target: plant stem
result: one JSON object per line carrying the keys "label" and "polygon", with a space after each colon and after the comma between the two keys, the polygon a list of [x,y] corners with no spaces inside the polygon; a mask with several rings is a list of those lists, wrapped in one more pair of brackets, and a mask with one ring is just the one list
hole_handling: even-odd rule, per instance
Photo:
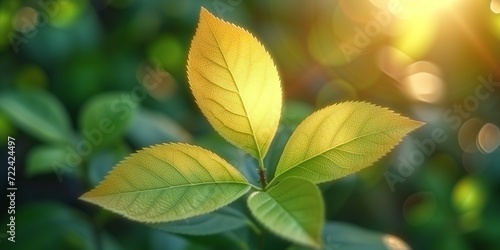
{"label": "plant stem", "polygon": [[265,190],[267,184],[266,177],[266,170],[264,166],[263,160],[261,157],[259,160],[259,167],[258,171],[260,179],[260,182],[263,190]]}
{"label": "plant stem", "polygon": [[261,191],[263,190],[259,187],[252,184],[250,184],[251,188],[256,191]]}

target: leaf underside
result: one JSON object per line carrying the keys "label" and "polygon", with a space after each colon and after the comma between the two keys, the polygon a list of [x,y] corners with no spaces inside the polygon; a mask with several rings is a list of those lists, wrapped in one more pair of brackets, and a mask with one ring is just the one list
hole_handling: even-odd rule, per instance
{"label": "leaf underside", "polygon": [[243,213],[236,209],[227,206],[210,213],[183,220],[163,223],[150,224],[151,227],[159,229],[168,232],[190,235],[207,235],[216,234],[241,228],[253,224]]}

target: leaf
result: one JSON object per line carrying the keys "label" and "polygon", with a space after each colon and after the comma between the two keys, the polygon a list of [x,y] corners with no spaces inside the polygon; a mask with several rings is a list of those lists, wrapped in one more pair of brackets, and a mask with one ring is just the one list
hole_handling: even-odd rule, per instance
{"label": "leaf", "polygon": [[[350,224],[338,222],[327,222],[323,231],[323,240],[324,238],[323,247],[324,249],[353,250],[363,250],[367,249],[374,250],[410,250],[411,248],[402,240],[395,236],[367,230]],[[300,246],[292,246],[286,250],[303,250],[308,249]]]}
{"label": "leaf", "polygon": [[59,146],[37,146],[29,151],[27,156],[27,160],[25,172],[26,176],[31,177],[38,175],[50,173],[55,171],[55,167],[54,163],[57,162],[61,163],[62,162],[66,163],[66,159],[68,152],[63,148]]}
{"label": "leaf", "polygon": [[386,154],[400,141],[403,136],[422,125],[423,123],[403,117],[387,109],[363,102],[346,102],[327,107],[314,113],[303,121],[297,128],[288,141],[278,164],[274,181],[291,176],[297,176],[305,178],[315,183],[320,183],[340,178],[356,172],[369,166]]}
{"label": "leaf", "polygon": [[324,208],[322,196],[317,186],[305,179],[291,177],[283,180],[276,185],[270,188],[265,192],[258,191],[251,194],[248,199],[248,205],[252,213],[259,221],[273,232],[284,238],[297,243],[317,248],[320,246],[320,234],[322,229],[324,218]]}
{"label": "leaf", "polygon": [[189,51],[187,70],[190,87],[198,105],[203,113],[216,131],[233,144],[243,149],[258,159],[263,159],[276,132],[280,118],[281,108],[281,93],[280,80],[272,59],[261,44],[247,31],[239,27],[221,20],[202,8],[199,23]]}
{"label": "leaf", "polygon": [[216,234],[240,228],[246,226],[256,227],[242,212],[230,207],[224,207],[211,213],[179,221],[152,224],[149,226],[168,232],[191,235],[207,235]]}
{"label": "leaf", "polygon": [[226,205],[243,195],[249,190],[250,186],[247,181],[235,168],[215,154],[199,147],[185,144],[164,144],[144,149],[132,155],[117,165],[101,183],[94,189],[84,194],[80,199],[96,204],[130,219],[142,222],[166,222],[184,219],[208,213]]}
{"label": "leaf", "polygon": [[[242,250],[251,250],[250,246],[249,248],[248,229],[244,228],[240,228],[232,231],[228,231],[223,233],[211,235],[182,235],[182,239],[185,239],[192,246],[184,246],[181,250],[210,250],[219,249]],[[153,247],[152,249],[165,250],[172,250],[171,246],[172,242],[170,238],[173,236],[180,237],[180,236],[173,234],[164,232],[157,230],[153,230],[152,234],[162,239],[167,239],[167,243],[165,240],[161,240],[163,244],[156,245],[158,248]],[[193,248],[193,245],[198,246],[204,246],[201,248]],[[128,249],[134,249],[133,247]]]}
{"label": "leaf", "polygon": [[96,148],[101,148],[109,145],[117,141],[122,138],[132,119],[136,112],[137,104],[128,99],[122,98],[127,94],[118,92],[97,95],[85,103],[80,114],[79,120],[80,128],[84,138]]}
{"label": "leaf", "polygon": [[[166,250],[164,249],[173,250],[208,250],[208,248],[204,247],[200,244],[198,244],[189,239],[173,234],[169,234],[159,231],[151,231],[149,238],[150,238],[149,242],[148,247],[144,247],[144,243],[142,247],[150,250]],[[129,247],[126,249],[135,249],[130,247]]]}
{"label": "leaf", "polygon": [[50,93],[42,90],[25,90],[21,91],[11,91],[0,94],[0,110],[11,120],[18,126],[34,137],[49,143],[64,143],[71,142],[73,135],[69,117],[60,101]]}

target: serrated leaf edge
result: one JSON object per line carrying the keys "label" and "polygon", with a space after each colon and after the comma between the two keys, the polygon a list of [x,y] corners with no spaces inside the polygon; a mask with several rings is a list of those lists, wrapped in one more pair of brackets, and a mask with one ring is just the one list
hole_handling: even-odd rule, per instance
{"label": "serrated leaf edge", "polygon": [[[251,214],[256,218],[259,223],[272,232],[276,235],[285,240],[293,242],[297,244],[304,245],[305,245],[305,242],[296,240],[297,239],[288,238],[283,235],[279,233],[276,233],[274,229],[272,229],[266,224],[261,222],[254,213],[252,209],[250,209]],[[304,180],[311,183],[312,184],[316,187],[318,192],[319,192],[322,205],[323,214],[324,212],[324,201],[323,197],[316,184],[305,178],[294,176],[289,176],[291,177],[287,177],[282,180],[280,180],[280,182],[286,179],[299,179]],[[321,247],[321,237],[322,237],[321,233],[323,229],[324,225],[324,220],[320,223],[322,223],[320,232],[319,239],[316,239],[309,237],[309,240],[311,240],[315,243],[314,247],[318,249]],[[260,193],[268,193],[268,190],[275,187],[278,183],[270,187],[267,190],[263,191],[257,191],[253,192],[248,196],[247,201],[247,205],[252,197]],[[307,244],[307,246],[312,247],[314,246],[312,245]],[[305,231],[301,228],[301,230]],[[278,204],[280,203],[275,202]],[[282,208],[285,210],[287,209]],[[272,197],[270,194],[269,195]]]}
{"label": "serrated leaf edge", "polygon": [[[380,106],[369,102],[363,101],[345,101],[347,102],[342,102],[330,105],[329,105],[314,112],[305,118],[297,127],[298,127],[305,121],[317,113],[324,111],[325,109],[337,106],[348,103],[354,103],[365,104],[373,106],[387,111],[393,114],[397,115],[401,118],[407,119],[416,123],[417,126],[408,131],[407,135],[408,134],[413,131],[425,124],[424,122],[417,121],[405,116],[395,112],[389,108]],[[275,176],[271,182],[269,183],[269,187],[276,185],[276,181],[280,179],[279,177],[285,173],[298,166],[302,163],[313,158],[318,156],[330,150],[332,150],[328,149],[306,160],[304,160],[294,166]],[[375,163],[388,154],[402,141],[405,136],[403,136],[384,154],[375,159],[372,164]],[[336,179],[332,179],[319,182],[313,182],[317,184],[331,181]],[[354,174],[362,170],[360,169],[348,175]],[[340,146],[351,141],[349,141],[344,143],[336,146]],[[281,160],[281,155],[278,163],[278,167]],[[276,172],[278,169],[276,167]],[[287,178],[293,176],[288,176]],[[344,176],[340,178],[347,177]],[[288,145],[288,140],[287,143]],[[286,143],[285,146],[286,148]]]}
{"label": "serrated leaf edge", "polygon": [[[143,148],[129,155],[115,165],[106,175],[104,179],[99,182],[99,184],[89,191],[86,192],[77,199],[88,202],[99,206],[109,210],[124,217],[133,221],[149,224],[153,224],[158,223],[179,221],[207,214],[215,211],[230,204],[245,194],[250,190],[252,186],[241,172],[231,164],[226,161],[226,160],[215,153],[209,150],[199,146],[186,143],[160,143],[162,144],[157,144]],[[214,209],[203,212],[196,215],[172,220],[165,221],[151,220],[139,220],[128,215],[117,209],[94,202],[92,199],[87,199],[86,195],[96,189],[110,177],[117,167],[129,159],[145,150],[157,147],[163,146],[166,145],[184,145],[193,147],[207,151],[216,155],[225,163],[233,167],[237,172],[247,183],[239,182],[233,182],[236,184],[247,184],[248,186],[240,192],[242,193],[238,195],[229,200],[226,204]]]}
{"label": "serrated leaf edge", "polygon": [[[246,29],[233,23],[224,20],[214,15],[204,7],[201,7],[200,15],[199,16],[201,21],[202,12],[205,12],[209,16],[214,18],[219,21],[232,26],[237,29],[241,29],[252,37],[262,49],[271,59],[273,68],[277,72],[279,81],[280,81],[279,88],[281,94],[280,99],[281,103],[280,118],[283,111],[283,100],[282,96],[283,94],[283,90],[281,84],[281,78],[274,62],[273,58],[269,52],[261,42],[250,32]],[[255,133],[254,126],[248,116],[247,108],[244,104],[243,108],[252,132],[253,141],[258,153],[258,156],[253,156],[262,161],[266,155],[269,148],[273,140],[276,135],[276,130],[274,134],[266,140],[267,148],[264,153],[260,147],[257,139]],[[191,45],[190,47],[187,58],[186,68],[188,83],[190,78],[189,64],[190,66]],[[231,144],[247,152],[247,151],[229,138],[215,130],[219,135]],[[241,94],[237,86],[238,92],[238,96],[242,104],[243,104],[243,101]],[[198,34],[197,33],[199,29],[199,24],[196,28],[194,34]],[[194,98],[197,106],[201,109],[196,98]],[[188,84],[191,92],[194,92],[190,84]],[[192,44],[194,40],[194,36],[190,43]]]}

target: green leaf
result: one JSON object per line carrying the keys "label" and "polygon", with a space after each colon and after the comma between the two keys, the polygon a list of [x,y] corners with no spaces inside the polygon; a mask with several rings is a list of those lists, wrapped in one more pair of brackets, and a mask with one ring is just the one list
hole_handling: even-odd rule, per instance
{"label": "green leaf", "polygon": [[42,174],[50,173],[55,171],[55,162],[60,163],[66,163],[66,158],[68,154],[65,149],[59,146],[37,146],[29,151],[27,156],[27,160],[25,172],[26,176],[31,177]]}
{"label": "green leaf", "polygon": [[277,235],[294,242],[317,248],[320,246],[320,234],[322,229],[324,218],[324,208],[322,196],[317,186],[305,179],[291,177],[283,180],[271,188],[264,192],[258,191],[251,194],[248,199],[248,205],[252,213],[260,222]]}
{"label": "green leaf", "polygon": [[[350,224],[338,222],[327,222],[323,231],[323,249],[354,250],[363,250],[367,249],[374,250],[410,250],[411,248],[402,240],[395,236],[367,230]],[[309,249],[301,246],[292,246],[286,250],[304,250]]]}
{"label": "green leaf", "polygon": [[159,229],[168,232],[191,235],[207,235],[216,234],[240,228],[246,226],[256,227],[242,212],[230,207],[224,207],[211,213],[179,221],[150,224],[151,227]]}
{"label": "green leaf", "polygon": [[31,135],[46,142],[53,143],[64,143],[71,142],[73,135],[69,117],[60,101],[54,97],[51,93],[40,90],[24,90],[22,91],[11,91],[0,94],[0,111],[7,115],[10,120]]}
{"label": "green leaf", "polygon": [[[208,235],[182,235],[182,239],[189,243],[190,247],[185,245],[179,249],[186,250],[210,250],[219,249],[242,250],[252,250],[249,246],[249,240],[246,236],[249,234],[246,228],[242,228],[231,231],[229,231],[218,234]],[[179,237],[181,236],[157,230],[154,230],[152,233],[156,239],[157,237],[161,239],[168,239],[166,240],[161,240],[157,246],[157,248],[154,247],[151,249],[166,250],[176,249],[171,247],[172,242],[171,239],[173,237]],[[202,246],[202,249],[197,247]]]}
{"label": "green leaf", "polygon": [[[150,238],[149,247],[142,246],[141,248],[152,250],[206,250],[210,249],[194,242],[190,239],[173,234],[171,234],[159,231],[152,231],[150,234]],[[130,247],[126,249],[135,249]]]}
{"label": "green leaf", "polygon": [[232,166],[214,153],[196,146],[184,144],[163,144],[144,149],[132,155],[117,165],[101,183],[94,189],[84,194],[81,199],[101,206],[107,209],[120,214],[130,219],[142,222],[166,222],[184,219],[208,213],[226,205],[243,195],[249,190],[250,186],[245,178]]}
{"label": "green leaf", "polygon": [[81,131],[85,140],[92,144],[94,148],[99,148],[110,145],[122,138],[136,112],[137,104],[128,99],[125,99],[126,94],[119,92],[112,93],[100,94],[87,101],[80,113],[79,122]]}
{"label": "green leaf", "polygon": [[258,159],[263,159],[267,152],[279,123],[282,97],[279,77],[271,57],[257,39],[244,29],[221,20],[202,8],[197,29],[191,44],[188,59],[187,70],[190,87],[198,105],[216,131],[233,144],[241,148]]}
{"label": "green leaf", "polygon": [[340,178],[356,172],[371,165],[380,158],[389,152],[405,135],[424,124],[401,116],[387,109],[363,102],[346,102],[327,107],[314,113],[303,121],[297,128],[288,141],[278,164],[273,182],[291,176],[297,176],[305,178],[315,183],[320,183]]}
{"label": "green leaf", "polygon": [[160,143],[171,142],[189,142],[192,140],[192,136],[179,124],[174,120],[159,112],[150,111],[145,109],[139,109],[137,113],[133,118],[127,133],[128,137],[134,145],[139,148]]}

